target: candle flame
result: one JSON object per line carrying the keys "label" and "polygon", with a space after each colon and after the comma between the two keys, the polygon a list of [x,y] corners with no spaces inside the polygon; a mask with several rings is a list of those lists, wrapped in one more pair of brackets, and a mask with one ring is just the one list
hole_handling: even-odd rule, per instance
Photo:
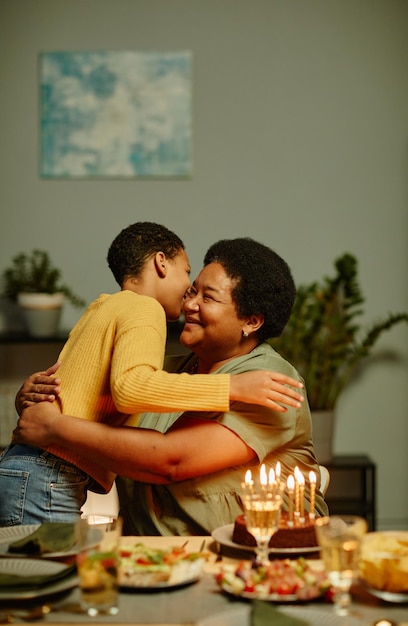
{"label": "candle flame", "polygon": [[295,480],[293,475],[289,475],[287,479],[287,487],[289,491],[293,491],[294,489],[295,484]]}
{"label": "candle flame", "polygon": [[277,478],[279,478],[281,474],[281,464],[279,460],[276,465],[275,472]]}
{"label": "candle flame", "polygon": [[314,471],[310,471],[309,473],[309,477],[310,483],[316,484],[316,475]]}
{"label": "candle flame", "polygon": [[296,480],[299,485],[304,485],[305,483],[305,478],[300,470],[296,464],[295,471],[295,476]]}
{"label": "candle flame", "polygon": [[248,469],[246,472],[245,477],[245,484],[252,484],[252,477],[251,470]]}
{"label": "candle flame", "polygon": [[269,471],[269,476],[268,481],[269,485],[273,485],[275,482],[275,471],[271,467]]}

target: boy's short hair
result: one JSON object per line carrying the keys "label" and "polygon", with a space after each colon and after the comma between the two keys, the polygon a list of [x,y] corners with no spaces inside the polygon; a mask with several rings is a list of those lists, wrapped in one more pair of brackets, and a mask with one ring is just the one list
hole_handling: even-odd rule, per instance
{"label": "boy's short hair", "polygon": [[121,288],[126,278],[139,276],[147,260],[153,256],[158,252],[162,252],[170,259],[174,258],[179,252],[185,248],[183,241],[174,233],[162,225],[150,222],[139,222],[129,226],[121,231],[112,243],[109,249],[107,257],[108,264],[117,282]]}

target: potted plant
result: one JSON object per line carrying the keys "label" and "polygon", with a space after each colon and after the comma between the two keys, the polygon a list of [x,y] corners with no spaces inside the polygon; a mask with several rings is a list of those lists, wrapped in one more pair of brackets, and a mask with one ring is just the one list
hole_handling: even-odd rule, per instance
{"label": "potted plant", "polygon": [[357,320],[363,313],[364,298],[358,279],[358,263],[353,255],[346,253],[334,261],[336,273],[333,277],[324,277],[322,281],[299,286],[291,317],[281,336],[269,341],[274,348],[296,367],[304,379],[310,407],[312,414],[315,445],[319,443],[318,427],[319,423],[324,426],[326,432],[322,434],[325,448],[318,456],[319,461],[326,462],[330,460],[331,454],[331,442],[333,431],[332,419],[337,399],[360,363],[369,356],[380,335],[402,321],[408,322],[408,313],[404,312],[389,315],[383,320],[377,322],[367,329],[363,329]]}
{"label": "potted plant", "polygon": [[46,251],[35,249],[29,254],[21,253],[13,257],[11,266],[5,269],[1,276],[1,292],[4,297],[18,304],[22,311],[29,334],[36,337],[54,336],[58,326],[62,308],[65,299],[71,302],[74,307],[81,307],[85,305],[85,301],[74,293],[70,288],[61,282],[61,271],[53,266],[49,255]]}

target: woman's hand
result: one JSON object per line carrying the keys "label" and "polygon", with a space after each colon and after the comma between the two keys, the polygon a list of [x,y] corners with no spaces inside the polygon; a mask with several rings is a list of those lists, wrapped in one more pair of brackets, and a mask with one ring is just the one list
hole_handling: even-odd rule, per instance
{"label": "woman's hand", "polygon": [[300,381],[274,371],[266,370],[257,370],[234,375],[231,376],[230,389],[230,396],[231,400],[260,405],[282,412],[288,411],[283,405],[299,408],[304,400],[304,396],[291,387],[302,389],[304,385]]}
{"label": "woman's hand", "polygon": [[55,442],[55,434],[53,430],[53,426],[56,420],[61,417],[60,411],[53,405],[49,402],[43,402],[39,403],[35,403],[23,411],[21,416],[18,420],[17,425],[12,434],[12,443],[21,443],[38,447],[45,448],[49,445]]}
{"label": "woman's hand", "polygon": [[15,406],[18,414],[21,415],[23,410],[35,403],[46,401],[53,402],[60,392],[60,380],[54,376],[60,365],[60,362],[56,362],[51,367],[44,371],[36,372],[26,379],[16,395]]}

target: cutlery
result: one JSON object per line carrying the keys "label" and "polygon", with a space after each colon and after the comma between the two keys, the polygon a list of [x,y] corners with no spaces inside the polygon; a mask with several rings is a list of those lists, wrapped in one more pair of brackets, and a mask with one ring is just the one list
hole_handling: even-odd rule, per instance
{"label": "cutlery", "polygon": [[45,616],[51,612],[65,612],[70,613],[85,614],[86,612],[79,603],[67,603],[56,607],[46,604],[34,607],[32,609],[22,610],[13,609],[7,612],[0,612],[0,624],[11,624],[20,621],[29,622],[38,620]]}
{"label": "cutlery", "polygon": [[0,624],[14,623],[16,621],[34,621],[40,619],[51,611],[51,606],[46,604],[44,605],[38,606],[28,610],[12,610],[7,613],[0,613]]}

